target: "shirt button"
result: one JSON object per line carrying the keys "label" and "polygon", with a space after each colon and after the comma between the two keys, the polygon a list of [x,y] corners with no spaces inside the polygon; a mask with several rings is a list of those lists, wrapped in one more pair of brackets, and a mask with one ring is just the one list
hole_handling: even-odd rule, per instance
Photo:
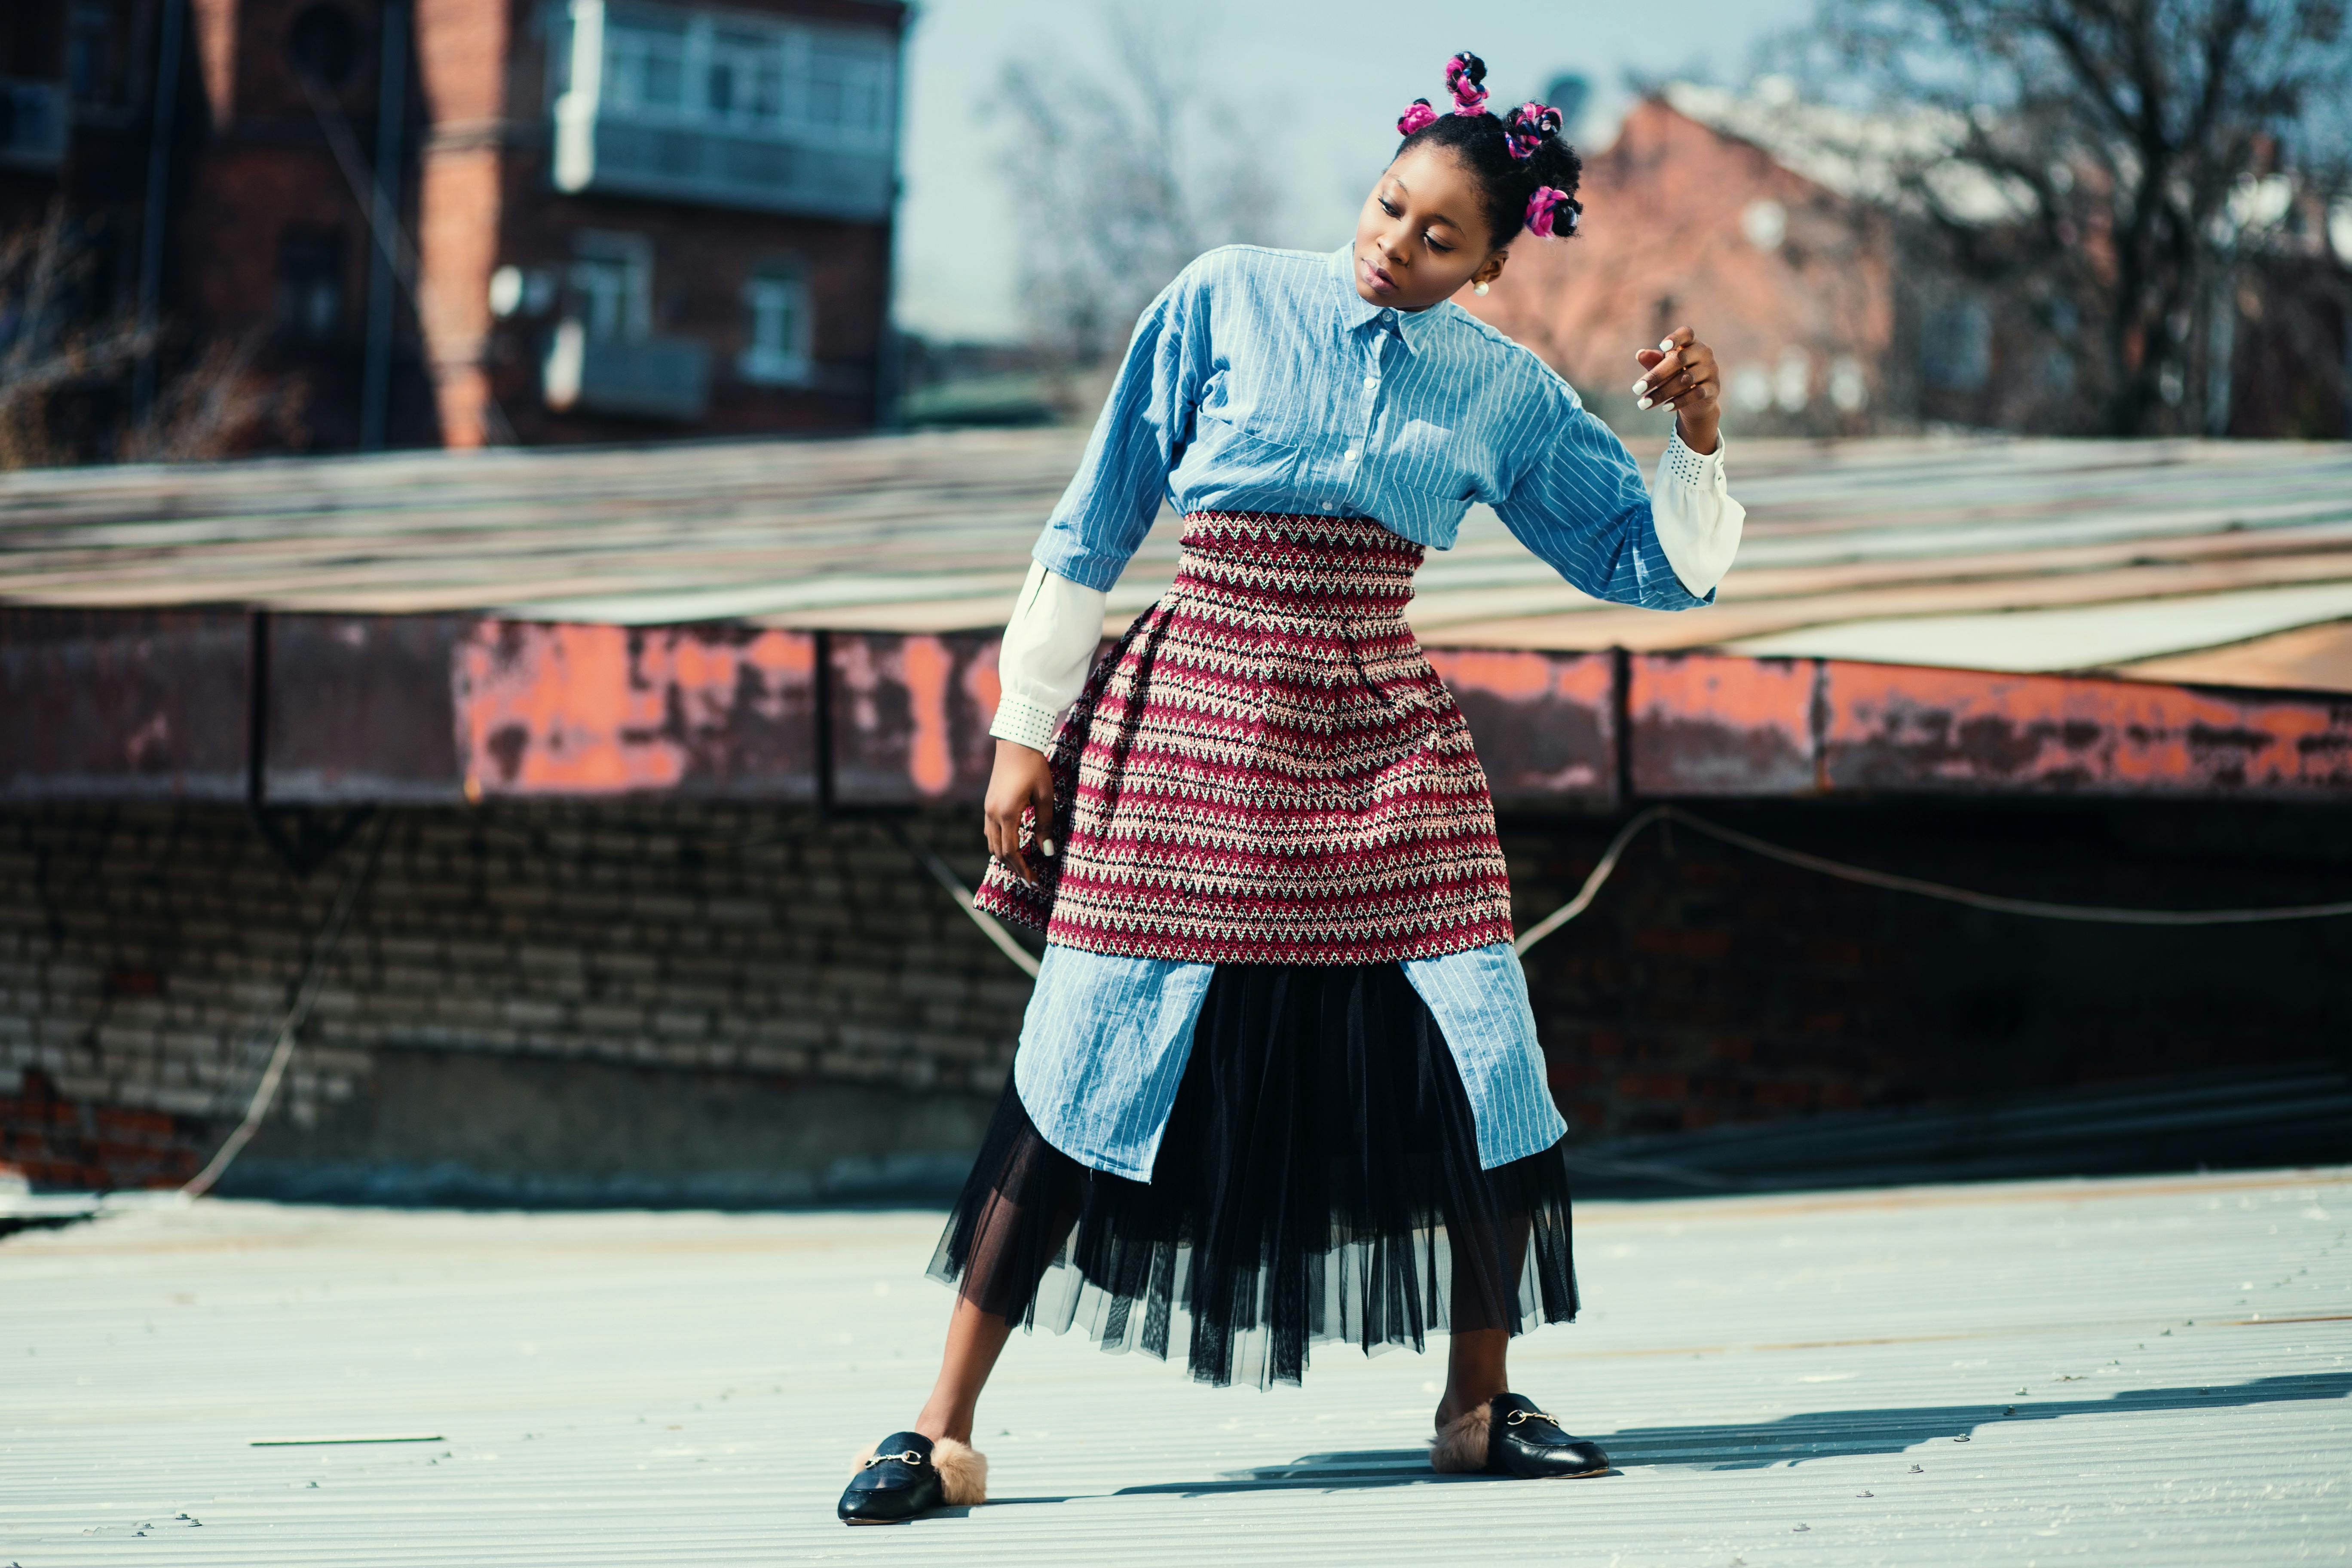
{"label": "shirt button", "polygon": [[1344,454],[1345,460],[1351,461],[1355,460],[1359,455],[1356,447],[1351,447],[1347,448]]}
{"label": "shirt button", "polygon": [[1321,504],[1320,510],[1326,513],[1329,513],[1333,510],[1331,503],[1327,502]]}
{"label": "shirt button", "polygon": [[1378,376],[1369,375],[1364,378],[1364,386],[1366,390],[1375,390],[1378,385]]}

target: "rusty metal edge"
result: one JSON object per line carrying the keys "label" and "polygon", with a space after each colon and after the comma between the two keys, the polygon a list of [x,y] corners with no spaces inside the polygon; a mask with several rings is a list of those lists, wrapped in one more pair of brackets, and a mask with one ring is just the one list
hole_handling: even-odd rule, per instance
{"label": "rusty metal edge", "polygon": [[[2236,784],[2192,775],[2171,781],[2054,786],[2027,778],[2007,787],[1998,778],[1883,780],[1867,784],[1840,782],[1831,751],[1840,671],[1871,672],[1864,683],[1882,683],[1907,670],[1947,687],[1975,676],[1989,684],[2023,679],[2158,703],[2183,700],[2240,709],[2284,710],[2300,713],[2315,734],[2345,737],[2339,744],[2352,755],[2352,696],[2312,689],[2145,681],[2086,672],[2020,675],[1927,666],[1833,659],[1768,660],[1704,649],[1668,653],[1633,653],[1610,649],[1611,789],[1557,792],[1562,804],[1628,805],[1643,795],[1634,789],[1641,748],[1656,737],[1632,702],[1639,668],[1652,661],[1704,658],[1728,662],[1812,665],[1811,689],[1803,721],[1811,746],[1811,788],[1713,792],[1775,799],[1802,793],[1826,796],[2016,793],[2299,800],[2326,804],[2352,800],[2352,764],[2307,780],[2256,779]],[[247,690],[241,726],[248,736],[242,788],[174,788],[125,771],[120,777],[79,769],[40,777],[19,773],[0,783],[0,799],[26,803],[45,800],[148,798],[158,795],[268,802],[272,795],[265,737],[256,730],[255,690]],[[835,776],[841,741],[833,656],[843,644],[868,639],[901,642],[908,633],[814,632],[818,651],[810,794],[823,809],[861,804],[840,799]],[[462,779],[416,781],[391,789],[359,769],[341,804],[414,804],[462,798]],[[268,635],[255,611],[255,682],[267,679],[260,640]],[[471,620],[474,626],[508,623],[554,627],[572,624],[485,616]],[[634,628],[641,634],[683,631],[681,626]],[[660,795],[698,792],[659,787],[644,793]],[[385,615],[351,619],[396,621],[415,617]],[[1651,788],[1648,797],[1672,797],[1676,790]],[[540,798],[562,798],[563,791],[532,792]],[[291,798],[317,797],[298,786]]]}

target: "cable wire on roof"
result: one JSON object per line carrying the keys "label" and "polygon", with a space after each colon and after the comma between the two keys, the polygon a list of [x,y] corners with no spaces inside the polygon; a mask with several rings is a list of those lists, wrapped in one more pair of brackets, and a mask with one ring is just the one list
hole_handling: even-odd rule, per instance
{"label": "cable wire on roof", "polygon": [[310,1013],[329,960],[378,865],[390,818],[379,815],[363,856],[346,875],[297,981],[293,998],[278,1025],[270,1057],[240,1121],[205,1167],[180,1189],[187,1197],[202,1196],[212,1188],[249,1142],[268,1111],[288,1065],[298,1033]]}
{"label": "cable wire on roof", "polygon": [[1990,911],[2068,921],[2155,927],[2189,927],[2259,923],[2352,916],[2352,900],[2306,905],[2196,910],[2165,910],[2061,903],[1981,893],[1925,879],[1859,867],[1775,844],[1696,816],[1675,805],[1659,805],[1639,813],[1620,830],[1576,897],[1518,937],[1514,947],[1521,954],[1587,909],[1633,839],[1654,822],[1678,822],[1704,835],[1776,861],[1859,884],[1941,900]]}
{"label": "cable wire on roof", "polygon": [[[2305,905],[2191,910],[2166,910],[2062,903],[1988,894],[1843,862],[1781,846],[1713,822],[1671,805],[1656,805],[1639,813],[1618,830],[1577,895],[1515,939],[1514,949],[1520,955],[1588,910],[1635,837],[1655,823],[1676,822],[1720,841],[1777,861],[1848,881],[2031,918],[2150,927],[2189,927],[2272,922],[2352,916],[2352,900]],[[1034,979],[1040,964],[998,921],[976,907],[971,894],[937,854],[894,822],[890,830],[992,941]]]}
{"label": "cable wire on roof", "polygon": [[887,824],[890,834],[914,857],[1001,952],[1033,979],[1040,973],[1040,961],[1021,946],[1001,921],[977,907],[973,894],[963,886],[952,868],[929,846],[906,830],[904,825],[893,819]]}

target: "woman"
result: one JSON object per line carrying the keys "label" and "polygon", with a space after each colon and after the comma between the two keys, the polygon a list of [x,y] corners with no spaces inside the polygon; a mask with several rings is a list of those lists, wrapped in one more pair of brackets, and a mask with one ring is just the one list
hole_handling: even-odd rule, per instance
{"label": "woman", "polygon": [[[1563,1124],[1547,1091],[1487,790],[1463,720],[1402,617],[1423,547],[1447,548],[1470,501],[1487,501],[1523,542],[1588,594],[1663,610],[1708,603],[1737,547],[1743,515],[1722,478],[1715,356],[1685,329],[1637,355],[1639,405],[1674,410],[1677,426],[1650,494],[1625,449],[1547,366],[1451,302],[1501,275],[1513,240],[1573,233],[1580,165],[1548,107],[1486,112],[1483,63],[1466,53],[1448,63],[1449,112],[1416,101],[1349,246],[1328,257],[1231,247],[1194,261],[1144,313],[1076,476],[1045,527],[1003,643],[982,907],[1047,930],[1048,944],[1010,1082],[930,1270],[960,1288],[937,1385],[913,1424],[864,1456],[838,1510],[849,1523],[897,1522],[932,1508],[985,1500],[985,1459],[969,1447],[978,1396],[1014,1321],[1066,1328],[1083,1311],[1104,1346],[1166,1352],[1174,1311],[1188,1314],[1190,1370],[1207,1382],[1300,1380],[1313,1339],[1411,1344],[1449,1332],[1448,1381],[1434,1414],[1433,1467],[1543,1478],[1605,1473],[1608,1458],[1507,1385],[1509,1337],[1575,1315]],[[1168,495],[1187,521],[1176,584],[1088,677],[1109,590]]]}

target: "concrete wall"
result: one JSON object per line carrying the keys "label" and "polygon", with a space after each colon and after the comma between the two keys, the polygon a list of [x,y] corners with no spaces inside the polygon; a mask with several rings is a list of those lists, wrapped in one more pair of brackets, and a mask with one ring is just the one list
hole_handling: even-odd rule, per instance
{"label": "concrete wall", "polygon": [[[594,805],[390,811],[307,880],[284,869],[235,806],[18,807],[0,819],[0,1159],[56,1187],[162,1184],[185,1178],[234,1123],[334,893],[381,826],[382,860],[332,959],[275,1114],[232,1174],[228,1191],[464,1200],[770,1202],[934,1193],[956,1180],[1006,1074],[1029,982],[974,930],[879,823],[726,805]],[[2352,921],[2179,931],[2026,922],[1826,879],[1713,844],[1684,828],[1638,843],[1591,912],[1533,952],[1528,963],[1557,1095],[1581,1139],[2343,1056],[2352,1035]],[[2143,906],[2275,903],[2338,896],[2352,868],[2352,814],[2297,807],[2066,805],[1709,806],[1709,815],[1822,852],[2001,892]],[[1517,815],[1504,825],[1523,926],[1572,893],[1614,825],[1591,816]],[[979,866],[965,813],[905,819],[970,877]]]}

